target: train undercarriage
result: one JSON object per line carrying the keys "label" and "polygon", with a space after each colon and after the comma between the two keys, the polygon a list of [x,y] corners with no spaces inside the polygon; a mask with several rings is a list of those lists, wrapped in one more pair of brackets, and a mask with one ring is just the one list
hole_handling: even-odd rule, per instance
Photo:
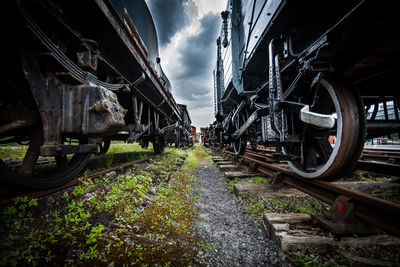
{"label": "train undercarriage", "polygon": [[[371,1],[354,1],[342,5],[332,2],[321,4],[316,0],[306,4],[293,1],[274,1],[261,7],[241,6],[241,1],[233,1],[228,10],[221,13],[223,24],[217,44],[218,59],[214,73],[216,96],[216,120],[210,128],[209,144],[222,146],[231,145],[236,154],[243,154],[248,144],[254,147],[258,144],[277,147],[276,158],[287,160],[291,168],[301,177],[308,178],[338,179],[349,173],[354,167],[361,153],[366,139],[399,132],[399,95],[394,77],[398,77],[400,70],[396,64],[400,49],[399,35],[390,29],[399,24],[393,11],[387,6],[376,7]],[[378,120],[377,115],[380,106],[384,106],[384,116]],[[391,102],[393,118],[389,118],[387,104]],[[248,17],[232,21],[239,13]],[[239,35],[248,28],[247,39]],[[259,22],[262,15],[269,17],[263,23]]]}
{"label": "train undercarriage", "polygon": [[[2,64],[7,67],[0,74],[3,94],[0,104],[0,144],[12,146],[21,144],[28,147],[20,167],[10,167],[0,159],[0,177],[13,184],[31,188],[50,188],[63,184],[83,170],[92,153],[105,153],[110,145],[110,140],[138,141],[144,148],[152,141],[155,153],[163,153],[166,142],[177,138],[181,116],[176,104],[170,92],[166,89],[168,82],[159,65],[159,59],[155,62],[151,61],[151,56],[125,8],[120,16],[109,1],[87,1],[78,5],[73,1],[7,1],[3,8],[11,14],[6,18],[2,17],[2,33],[7,41],[3,47],[4,55]],[[40,157],[53,158],[55,164],[44,170],[39,170],[36,164]],[[142,11],[150,17],[143,1]]]}

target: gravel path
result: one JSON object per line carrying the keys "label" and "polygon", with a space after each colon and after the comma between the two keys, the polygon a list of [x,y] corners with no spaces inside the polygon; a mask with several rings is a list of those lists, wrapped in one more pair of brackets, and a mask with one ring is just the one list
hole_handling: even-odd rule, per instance
{"label": "gravel path", "polygon": [[199,209],[198,225],[200,234],[204,238],[211,249],[205,249],[203,254],[204,264],[211,266],[279,266],[288,265],[283,263],[283,253],[278,250],[272,242],[265,240],[264,233],[254,224],[252,218],[244,210],[227,187],[225,180],[214,165],[209,164],[207,165],[198,167],[195,173],[197,181],[197,186],[195,186],[194,194],[200,198],[196,200],[196,205]]}

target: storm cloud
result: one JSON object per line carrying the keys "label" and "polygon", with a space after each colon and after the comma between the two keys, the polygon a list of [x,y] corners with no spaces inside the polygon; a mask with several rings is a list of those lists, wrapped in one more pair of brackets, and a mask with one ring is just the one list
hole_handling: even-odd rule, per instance
{"label": "storm cloud", "polygon": [[181,64],[185,67],[180,78],[202,75],[210,75],[209,71],[213,64],[216,56],[217,46],[216,47],[217,32],[219,28],[220,16],[217,14],[210,14],[203,17],[200,21],[200,31],[196,34],[187,38],[186,42],[182,43],[180,56]]}
{"label": "storm cloud", "polygon": [[218,33],[220,18],[220,14],[209,14],[200,19],[200,29],[194,34],[186,38],[179,46],[175,71],[171,75],[173,83],[173,93],[180,98],[189,101],[192,108],[199,108],[213,105],[212,98],[213,94],[212,71],[215,64],[216,52],[216,46],[215,41],[217,37]]}
{"label": "storm cloud", "polygon": [[160,45],[163,46],[167,45],[175,34],[177,32],[189,24],[191,20],[187,11],[187,7],[185,4],[189,0],[147,0],[147,3],[154,19],[157,30],[159,42]]}
{"label": "storm cloud", "polygon": [[204,126],[210,123],[214,120],[214,106],[213,97],[214,93],[213,84],[213,69],[216,63],[216,58],[217,50],[216,41],[221,25],[221,18],[220,14],[226,4],[226,0],[146,0],[148,4],[154,20],[157,29],[160,47],[161,64],[172,85],[172,93],[177,103],[187,104],[192,121],[195,126]]}

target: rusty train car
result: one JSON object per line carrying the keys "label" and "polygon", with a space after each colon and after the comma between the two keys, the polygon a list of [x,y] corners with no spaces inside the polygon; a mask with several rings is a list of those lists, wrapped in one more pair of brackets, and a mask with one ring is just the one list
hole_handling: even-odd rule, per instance
{"label": "rusty train car", "polygon": [[198,142],[198,136],[196,132],[196,128],[195,126],[191,126],[191,132],[192,140],[192,144],[193,144]]}
{"label": "rusty train car", "polygon": [[[174,138],[182,123],[182,114],[171,93],[171,85],[160,64],[157,36],[152,16],[144,0],[97,0],[79,1],[41,0],[35,1],[3,1],[3,10],[9,14],[8,18],[2,17],[1,30],[4,41],[2,63],[3,67],[0,76],[3,91],[0,103],[0,144],[26,144],[28,148],[21,166],[12,169],[0,159],[0,177],[18,185],[33,188],[49,188],[63,184],[81,171],[88,161],[91,153],[106,152],[111,140],[139,141],[145,147],[152,141],[155,153],[162,153],[168,138]],[[39,156],[52,157],[57,164],[44,170],[38,170],[37,163]]]}
{"label": "rusty train car", "polygon": [[[400,34],[398,30],[400,22],[394,2],[379,3],[369,0],[324,1],[266,0],[229,0],[225,11],[221,13],[222,25],[217,42],[217,62],[214,70],[215,110],[216,120],[212,127],[211,143],[222,146],[231,144],[236,154],[243,154],[247,144],[273,146],[278,148],[276,156],[287,161],[292,169],[299,175],[305,178],[337,179],[353,169],[363,148],[365,137],[369,138],[397,132],[400,128],[399,111],[399,92],[397,82],[400,72],[398,62],[400,55]],[[376,116],[380,103],[385,107],[385,116],[379,120]],[[386,105],[389,101],[394,107],[394,117],[389,118]],[[328,143],[331,136],[337,137],[334,144]],[[366,118],[367,111],[373,115]]]}

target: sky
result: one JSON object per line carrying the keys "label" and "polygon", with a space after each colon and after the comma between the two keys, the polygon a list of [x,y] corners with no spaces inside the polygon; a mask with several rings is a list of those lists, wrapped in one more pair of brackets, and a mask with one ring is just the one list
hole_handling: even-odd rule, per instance
{"label": "sky", "polygon": [[172,85],[172,93],[177,103],[186,104],[192,121],[192,125],[197,128],[207,126],[214,121],[214,107],[213,96],[214,96],[212,71],[216,63],[216,53],[217,51],[216,40],[221,27],[222,20],[220,14],[226,7],[227,0],[146,0],[156,26],[158,37],[161,62],[162,67]]}

